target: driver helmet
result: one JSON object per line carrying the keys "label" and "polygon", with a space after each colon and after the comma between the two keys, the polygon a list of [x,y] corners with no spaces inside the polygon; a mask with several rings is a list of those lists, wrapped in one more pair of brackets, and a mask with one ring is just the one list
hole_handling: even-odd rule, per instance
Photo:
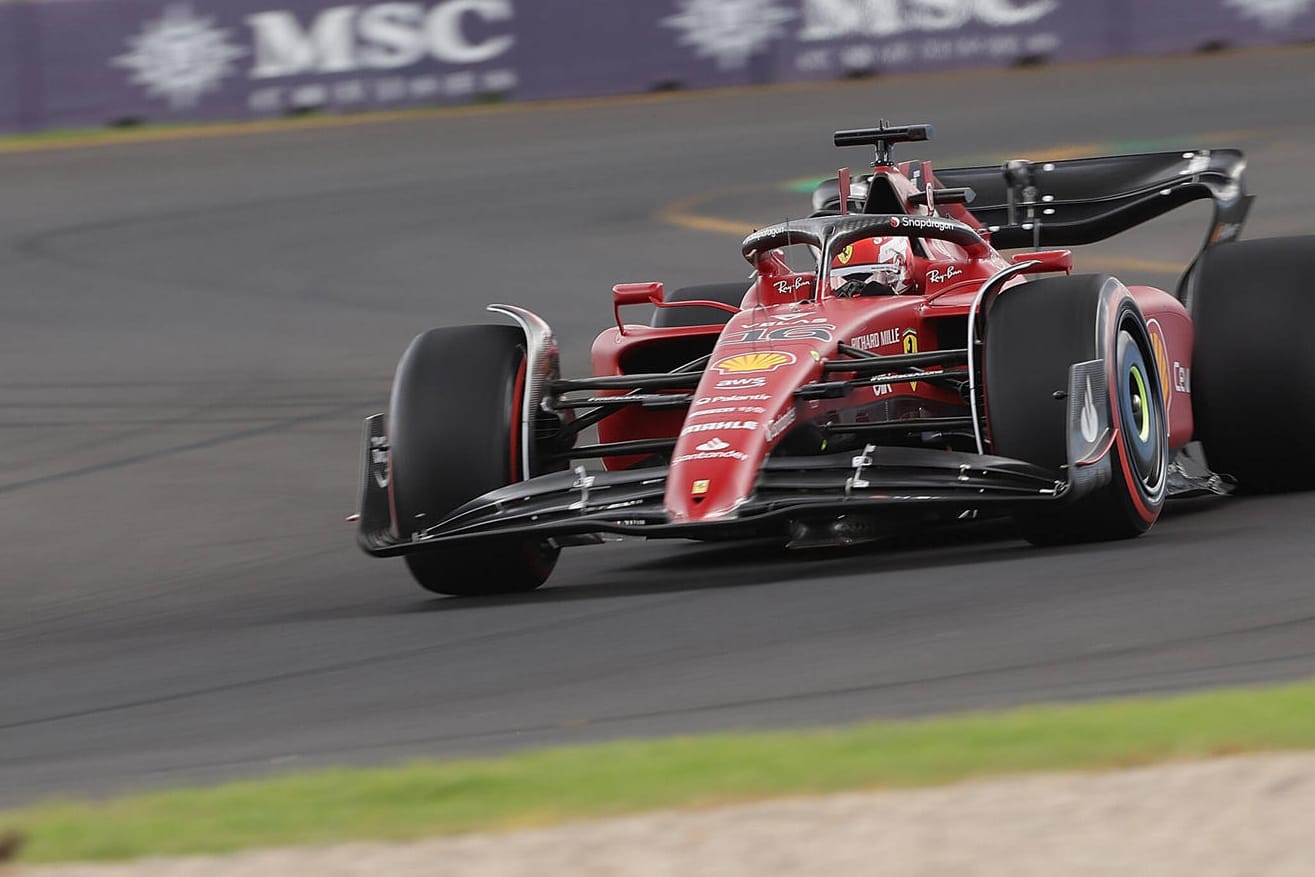
{"label": "driver helmet", "polygon": [[912,252],[908,238],[875,238],[858,241],[838,253],[832,262],[830,275],[832,289],[837,290],[854,280],[861,284],[875,283],[888,288],[897,295],[906,293],[912,285],[908,280],[908,273]]}

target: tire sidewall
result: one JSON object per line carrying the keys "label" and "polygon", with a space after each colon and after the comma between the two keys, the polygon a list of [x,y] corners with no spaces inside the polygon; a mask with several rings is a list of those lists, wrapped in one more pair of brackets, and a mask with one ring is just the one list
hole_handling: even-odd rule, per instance
{"label": "tire sidewall", "polygon": [[1208,248],[1191,270],[1184,285],[1195,334],[1190,381],[1195,438],[1202,442],[1212,470],[1234,477],[1241,492],[1274,492],[1315,489],[1315,470],[1299,464],[1315,454],[1315,406],[1307,401],[1315,389],[1315,345],[1311,344],[1309,327],[1315,320],[1315,235],[1227,242]]}
{"label": "tire sidewall", "polygon": [[[390,406],[390,495],[394,520],[400,539],[432,527],[468,501],[523,479],[525,438],[522,417],[526,379],[526,342],[520,329],[507,326],[464,326],[431,330],[415,338],[398,364]],[[532,590],[544,582],[557,561],[558,547],[534,538],[502,537],[475,542],[432,546],[405,556],[408,567],[419,585],[437,594],[482,595]]]}
{"label": "tire sidewall", "polygon": [[[987,314],[984,357],[985,399],[993,453],[1053,470],[1057,479],[1067,478],[1071,367],[1075,364],[1099,359],[1105,363],[1108,414],[1116,439],[1109,453],[1110,481],[1087,495],[1055,503],[1021,507],[1015,517],[1025,538],[1044,544],[1125,538],[1145,531],[1160,516],[1167,484],[1168,453],[1165,402],[1144,318],[1128,289],[1109,275],[1076,275],[1029,281],[1002,291]],[[1158,441],[1153,483],[1143,483],[1131,461],[1136,450],[1124,430],[1124,370],[1130,361],[1139,363],[1154,412],[1153,430]],[[1137,356],[1119,358],[1119,337],[1125,330],[1135,344]]]}
{"label": "tire sidewall", "polygon": [[[1128,510],[1148,528],[1159,518],[1167,493],[1169,457],[1167,407],[1163,392],[1163,385],[1144,316],[1126,290],[1115,306],[1105,345],[1109,384],[1111,414],[1118,436],[1113,453],[1113,478],[1122,480],[1125,489],[1118,491]],[[1134,362],[1140,365],[1151,404],[1148,439],[1155,447],[1151,464],[1155,474],[1149,485],[1141,476],[1137,461],[1140,428],[1129,418],[1132,408],[1127,397],[1129,368]],[[1121,350],[1120,335],[1126,330],[1135,346],[1132,350]]]}
{"label": "tire sidewall", "polygon": [[[486,339],[469,332],[467,338],[452,330],[432,330],[416,337],[398,364],[389,409],[390,459],[395,520],[402,536],[409,521],[437,524],[439,518],[473,498],[519,480],[519,465],[513,470],[512,451],[519,440],[521,400],[515,397],[517,378],[524,366],[523,336],[514,327],[456,327],[460,329],[509,329],[508,333],[486,333]],[[489,345],[466,362],[470,346],[478,346],[481,340]],[[480,436],[479,441],[468,441],[461,431]],[[463,362],[467,368],[455,374],[450,368]]]}

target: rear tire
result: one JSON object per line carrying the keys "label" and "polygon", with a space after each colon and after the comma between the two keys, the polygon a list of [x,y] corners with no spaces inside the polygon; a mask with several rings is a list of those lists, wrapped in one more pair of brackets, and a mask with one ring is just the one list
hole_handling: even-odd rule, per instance
{"label": "rear tire", "polygon": [[1008,289],[995,302],[986,321],[984,368],[992,453],[1029,462],[1054,471],[1061,480],[1068,455],[1070,367],[1075,363],[1104,358],[1110,375],[1111,421],[1119,436],[1110,452],[1113,471],[1110,483],[1074,501],[1022,510],[1014,517],[1022,537],[1035,544],[1058,544],[1130,538],[1145,532],[1157,519],[1164,503],[1169,457],[1165,403],[1146,324],[1132,297],[1106,274],[1041,279]]}
{"label": "rear tire", "polygon": [[[733,315],[729,312],[713,308],[692,306],[673,308],[657,308],[650,324],[656,328],[664,328],[725,325]],[[732,283],[711,284],[682,288],[664,296],[664,301],[669,303],[700,300],[721,302],[739,308],[748,288],[747,281],[737,281]]]}
{"label": "rear tire", "polygon": [[[467,501],[531,475],[521,471],[520,431],[521,403],[525,380],[525,339],[519,327],[483,325],[433,329],[415,338],[400,360],[393,384],[389,418],[391,483],[396,522],[401,536],[433,526]],[[543,584],[555,564],[559,550],[538,540],[483,540],[472,545],[436,546],[404,557],[416,582],[431,592],[456,595],[481,595],[529,591]]]}
{"label": "rear tire", "polygon": [[1315,237],[1307,236],[1224,243],[1207,250],[1193,270],[1187,298],[1196,333],[1191,379],[1195,435],[1203,444],[1212,469],[1236,477],[1240,489],[1254,493],[1315,489],[1315,473],[1310,464],[1315,451],[1315,350],[1309,331],[1315,317]]}

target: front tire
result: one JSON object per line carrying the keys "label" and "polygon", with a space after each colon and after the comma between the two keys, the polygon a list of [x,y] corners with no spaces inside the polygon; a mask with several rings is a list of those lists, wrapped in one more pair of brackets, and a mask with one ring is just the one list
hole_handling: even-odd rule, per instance
{"label": "front tire", "polygon": [[1104,359],[1110,390],[1110,416],[1118,436],[1110,453],[1113,472],[1109,483],[1074,501],[1023,510],[1014,517],[1021,535],[1033,544],[1058,544],[1130,538],[1143,533],[1158,519],[1166,494],[1169,455],[1165,403],[1146,324],[1133,299],[1117,281],[1103,274],[1035,280],[1003,291],[986,320],[984,367],[989,426],[994,454],[1023,460],[1054,471],[1060,479],[1068,462],[1070,367],[1075,363]]}
{"label": "front tire", "polygon": [[[391,485],[395,524],[401,537],[436,525],[459,506],[483,494],[532,475],[522,471],[521,408],[525,384],[525,339],[520,329],[508,326],[483,325],[433,329],[415,338],[400,361],[393,384],[389,417]],[[487,540],[467,545],[437,546],[404,556],[410,572],[420,586],[436,594],[481,595],[530,591],[540,586],[554,567],[559,549],[537,540]]]}
{"label": "front tire", "polygon": [[1196,335],[1191,377],[1195,436],[1203,443],[1211,468],[1236,478],[1240,489],[1254,493],[1315,489],[1315,472],[1309,464],[1315,452],[1315,349],[1309,333],[1315,317],[1315,236],[1229,242],[1205,251],[1188,281],[1188,303]]}

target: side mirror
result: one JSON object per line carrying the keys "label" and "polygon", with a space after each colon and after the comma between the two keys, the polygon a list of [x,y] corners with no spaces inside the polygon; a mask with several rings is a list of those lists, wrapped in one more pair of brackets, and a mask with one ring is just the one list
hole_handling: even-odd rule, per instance
{"label": "side mirror", "polygon": [[614,318],[619,331],[624,335],[625,331],[620,315],[620,308],[627,305],[650,304],[658,305],[663,301],[664,293],[664,284],[659,282],[632,283],[618,284],[613,287]]}

